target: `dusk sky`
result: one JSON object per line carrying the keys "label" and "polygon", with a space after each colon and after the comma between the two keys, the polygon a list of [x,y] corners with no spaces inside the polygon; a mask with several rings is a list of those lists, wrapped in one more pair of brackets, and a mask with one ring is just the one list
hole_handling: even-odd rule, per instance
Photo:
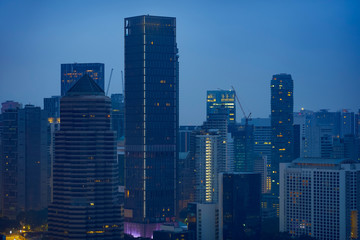
{"label": "dusk sky", "polygon": [[[310,110],[328,109],[334,111],[344,108],[357,112],[360,107],[360,1],[182,1],[142,1],[58,0],[26,1],[0,0],[0,102],[10,100],[42,106],[44,97],[60,95],[60,63],[86,63],[96,62],[105,63],[105,71],[106,87],[112,67],[114,71],[109,93],[121,92],[121,72],[124,66],[124,18],[143,14],[177,17],[177,40],[180,58],[180,124],[200,124],[206,119],[206,90],[229,89],[234,86],[247,113],[251,112],[253,117],[267,117],[270,113],[270,81],[273,74],[282,73],[290,73],[294,80],[294,112],[303,107]],[[239,107],[237,113],[238,121],[242,116]]]}

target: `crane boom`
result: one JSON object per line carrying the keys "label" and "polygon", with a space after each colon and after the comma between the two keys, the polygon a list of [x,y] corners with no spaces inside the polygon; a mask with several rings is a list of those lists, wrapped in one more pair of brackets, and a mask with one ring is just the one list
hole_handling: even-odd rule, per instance
{"label": "crane boom", "polygon": [[250,120],[251,113],[248,114],[250,115],[246,115],[246,114],[241,104],[239,99],[233,86],[231,86],[233,91],[234,91],[234,94],[237,101],[244,116],[246,125],[248,125],[248,121]]}
{"label": "crane boom", "polygon": [[106,93],[106,96],[108,96],[109,89],[110,85],[113,72],[113,68],[112,67],[109,80]]}

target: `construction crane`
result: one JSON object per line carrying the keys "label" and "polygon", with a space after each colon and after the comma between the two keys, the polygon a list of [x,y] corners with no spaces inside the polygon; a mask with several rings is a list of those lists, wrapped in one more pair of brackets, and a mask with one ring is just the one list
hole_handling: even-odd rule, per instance
{"label": "construction crane", "polygon": [[250,115],[246,115],[246,114],[241,104],[239,99],[233,86],[231,86],[233,91],[234,91],[234,94],[237,101],[244,116],[245,120],[245,127],[249,126],[248,125],[248,121],[251,120],[251,113],[248,114]]}
{"label": "construction crane", "polygon": [[113,72],[113,68],[112,67],[109,80],[106,93],[106,96],[108,96],[109,89],[110,85]]}

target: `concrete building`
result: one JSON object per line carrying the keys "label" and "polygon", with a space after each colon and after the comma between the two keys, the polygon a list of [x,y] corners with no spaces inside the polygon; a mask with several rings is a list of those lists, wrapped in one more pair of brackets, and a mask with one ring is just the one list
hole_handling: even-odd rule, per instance
{"label": "concrete building", "polygon": [[333,240],[358,239],[359,233],[359,213],[359,193],[360,171],[360,162],[349,159],[298,158],[291,163],[281,163],[280,168],[280,232],[288,232],[293,236],[307,235],[320,240]]}
{"label": "concrete building", "polygon": [[195,232],[196,240],[222,240],[222,235],[220,225],[220,215],[219,211],[218,204],[210,203],[188,203],[188,230]]}

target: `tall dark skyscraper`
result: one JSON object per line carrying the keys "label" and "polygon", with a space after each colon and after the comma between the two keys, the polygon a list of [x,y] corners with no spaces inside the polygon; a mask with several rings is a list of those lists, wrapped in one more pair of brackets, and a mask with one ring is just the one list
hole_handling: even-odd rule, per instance
{"label": "tall dark skyscraper", "polygon": [[104,65],[103,63],[75,63],[71,64],[61,64],[61,96],[64,96],[69,89],[81,78],[86,74],[93,79],[102,90],[104,90],[104,74],[105,70]]}
{"label": "tall dark skyscraper", "polygon": [[123,239],[122,232],[123,226],[118,186],[118,167],[117,163],[115,133],[111,128],[110,120],[111,102],[110,98],[106,97],[103,90],[86,74],[74,85],[60,101],[61,127],[56,133],[55,142],[55,160],[53,168],[53,201],[49,208],[48,215],[49,239]]}
{"label": "tall dark skyscraper", "polygon": [[179,99],[178,54],[176,39],[176,19],[171,17],[146,16],[125,18],[125,137],[126,141],[125,146],[125,223],[125,232],[137,236],[151,237],[153,229],[157,228],[160,222],[164,222],[175,216],[175,171],[178,154],[178,103]]}
{"label": "tall dark skyscraper", "polygon": [[293,159],[293,145],[294,141],[293,126],[293,81],[290,74],[278,74],[273,76],[271,83],[271,117],[272,139],[271,174],[271,191],[275,196],[279,196],[279,164],[291,162]]}

